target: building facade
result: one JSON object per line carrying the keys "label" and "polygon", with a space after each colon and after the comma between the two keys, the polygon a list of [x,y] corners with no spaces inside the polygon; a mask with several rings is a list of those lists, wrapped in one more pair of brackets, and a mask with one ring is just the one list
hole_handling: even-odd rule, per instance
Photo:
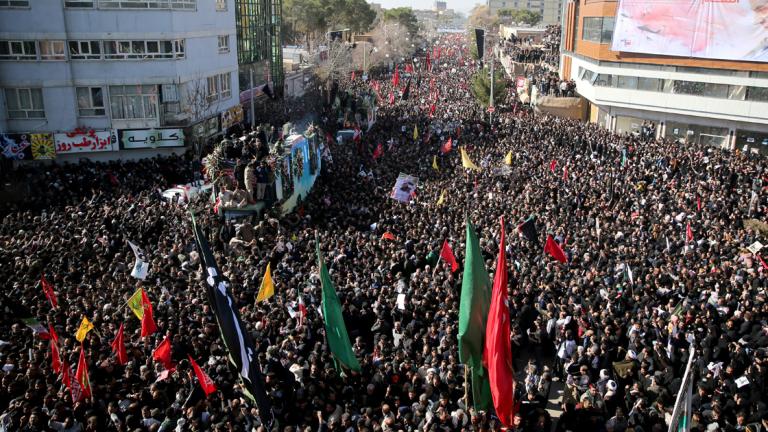
{"label": "building facade", "polygon": [[251,88],[258,89],[267,84],[277,97],[284,93],[284,80],[282,45],[282,0],[233,0],[235,4],[235,19],[239,72],[239,78],[240,88],[246,89]]}
{"label": "building facade", "polygon": [[541,24],[548,25],[560,24],[562,18],[563,0],[487,0],[487,5],[494,16],[497,12],[504,9],[521,10],[527,10],[533,12],[537,12],[541,14],[542,18]]}
{"label": "building facade", "polygon": [[[653,122],[657,136],[768,154],[768,63],[756,61],[738,61],[629,52],[611,49],[616,38],[614,32],[619,3],[614,1],[571,0],[565,4],[561,48],[561,75],[567,79],[575,79],[577,92],[589,102],[589,120],[609,129],[620,132],[638,132],[644,122]],[[619,40],[630,49],[635,49],[623,37]]]}

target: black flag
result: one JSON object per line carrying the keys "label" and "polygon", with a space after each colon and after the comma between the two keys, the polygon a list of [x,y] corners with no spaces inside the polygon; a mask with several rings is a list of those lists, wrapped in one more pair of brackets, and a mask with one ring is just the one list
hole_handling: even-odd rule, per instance
{"label": "black flag", "polygon": [[407,100],[409,97],[411,82],[412,78],[409,78],[409,79],[403,92],[401,98],[403,100]]}
{"label": "black flag", "polygon": [[538,242],[538,235],[535,223],[535,216],[531,215],[528,219],[518,226],[518,231],[526,238],[530,241],[536,243]]}
{"label": "black flag", "polygon": [[475,31],[476,42],[477,46],[478,57],[481,61],[482,60],[484,55],[484,41],[485,31],[484,29],[476,28]]}
{"label": "black flag", "polygon": [[228,279],[221,274],[206,238],[197,224],[194,215],[192,215],[193,230],[203,265],[207,284],[207,295],[209,304],[215,316],[220,329],[222,339],[229,353],[230,361],[237,369],[244,386],[246,395],[256,403],[262,423],[271,427],[273,420],[272,408],[263,385],[263,379],[256,355],[253,342],[239,315],[237,304],[230,291]]}

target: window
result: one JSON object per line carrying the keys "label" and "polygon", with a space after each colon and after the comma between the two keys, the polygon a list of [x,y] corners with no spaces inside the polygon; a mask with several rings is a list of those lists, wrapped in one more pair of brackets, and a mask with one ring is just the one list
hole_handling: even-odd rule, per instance
{"label": "window", "polygon": [[638,79],[637,77],[629,76],[617,76],[617,88],[636,90],[637,89]]}
{"label": "window", "polygon": [[227,0],[216,0],[216,10],[219,11],[227,11]]}
{"label": "window", "polygon": [[70,60],[87,60],[100,59],[102,58],[101,45],[101,41],[69,41]]}
{"label": "window", "polygon": [[106,115],[103,94],[103,89],[100,87],[77,87],[76,92],[78,109],[78,113],[80,117],[100,116]]}
{"label": "window", "polygon": [[65,41],[39,41],[40,51],[40,56],[41,60],[66,60],[65,49]]}
{"label": "window", "polygon": [[146,0],[142,1],[130,0],[99,0],[99,7],[107,9],[111,8],[120,9],[164,9],[187,10],[196,10],[196,6],[197,0]]}
{"label": "window", "polygon": [[13,119],[24,119],[45,118],[45,114],[43,100],[42,89],[38,88],[9,88],[5,90],[5,95],[8,113],[8,118]]}
{"label": "window", "polygon": [[582,36],[582,40],[598,43],[607,44],[611,42],[615,21],[615,17],[584,17],[584,26]]}
{"label": "window", "polygon": [[124,86],[109,86],[109,92],[111,111],[113,119],[155,119],[157,116],[158,97],[156,85],[126,85]]}
{"label": "window", "polygon": [[37,45],[35,41],[0,41],[0,60],[37,60]]}
{"label": "window", "polygon": [[637,77],[637,86],[638,90],[649,91],[659,91],[660,84],[660,80],[657,78],[653,78]]}
{"label": "window", "polygon": [[155,40],[149,41],[137,40],[135,41],[104,41],[104,50],[106,59],[120,60],[131,59],[161,59],[184,58],[184,40],[175,40],[159,41]]}
{"label": "window", "polygon": [[705,83],[679,80],[675,80],[673,83],[673,92],[676,94],[701,95],[704,91]]}
{"label": "window", "polygon": [[94,6],[95,1],[92,0],[90,1],[68,0],[65,0],[65,7],[72,8],[93,8]]}
{"label": "window", "polygon": [[223,74],[215,75],[207,78],[206,99],[209,103],[220,99],[226,99],[230,98],[232,93],[231,86],[231,78],[230,73],[225,73]]}
{"label": "window", "polygon": [[746,99],[750,101],[768,102],[768,88],[758,87],[747,87]]}
{"label": "window", "polygon": [[607,87],[612,87],[616,85],[613,81],[613,75],[607,74],[599,74],[596,78],[594,85],[598,86]]}
{"label": "window", "polygon": [[219,53],[224,53],[229,52],[229,38],[228,34],[223,36],[218,36],[218,49]]}
{"label": "window", "polygon": [[29,7],[29,1],[27,0],[0,0],[0,7],[3,8],[25,8]]}

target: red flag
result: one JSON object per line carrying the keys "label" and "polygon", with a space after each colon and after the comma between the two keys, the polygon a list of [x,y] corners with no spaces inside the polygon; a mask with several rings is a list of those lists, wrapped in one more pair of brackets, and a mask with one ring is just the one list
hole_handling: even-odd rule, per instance
{"label": "red flag", "polygon": [[437,53],[434,60],[439,61],[441,54],[441,47],[437,47]]}
{"label": "red flag", "polygon": [[563,171],[563,181],[567,181],[568,179],[568,169],[567,165],[565,165]]}
{"label": "red flag", "polygon": [[431,63],[430,54],[427,50],[426,57],[426,69],[431,72],[432,67]]}
{"label": "red flag", "polygon": [[158,346],[155,350],[152,355],[153,360],[156,360],[163,364],[166,370],[173,371],[175,368],[171,360],[171,348],[170,339],[166,336],[162,342]]}
{"label": "red flag", "polygon": [[142,298],[143,316],[141,322],[141,337],[149,336],[154,333],[157,329],[153,317],[153,309],[151,304],[145,291],[142,288]]}
{"label": "red flag", "polygon": [[436,109],[436,106],[433,102],[430,106],[429,112],[429,116],[430,118],[434,116],[434,113]]}
{"label": "red flag", "polygon": [[115,339],[111,344],[112,350],[114,352],[117,354],[118,362],[120,365],[124,365],[128,362],[126,349],[124,342],[124,324],[121,324]]}
{"label": "red flag", "polygon": [[450,152],[452,149],[452,137],[448,137],[450,138],[441,146],[441,152],[444,154]]}
{"label": "red flag", "polygon": [[761,256],[760,254],[756,254],[757,257],[764,269],[768,270],[768,265]]}
{"label": "red flag", "polygon": [[456,130],[457,138],[460,138],[461,136],[461,127],[459,126],[458,125]]}
{"label": "red flag", "polygon": [[694,239],[692,231],[690,226],[690,222],[688,222],[686,228],[686,240],[689,242],[693,240]]}
{"label": "red flag", "polygon": [[72,381],[71,376],[71,369],[69,365],[66,361],[63,361],[61,365],[62,383],[69,389],[73,403],[79,401],[82,395],[80,390],[80,386],[75,382]]}
{"label": "red flag", "polygon": [[307,314],[307,310],[303,300],[303,296],[299,293],[298,300],[298,305],[300,316],[299,322],[299,326],[302,326],[305,318]]}
{"label": "red flag", "polygon": [[382,156],[384,152],[383,147],[383,146],[380,142],[375,149],[373,155],[373,159],[375,160]]}
{"label": "red flag", "polygon": [[413,73],[413,66],[410,64],[406,64],[405,68],[405,72],[408,73]]}
{"label": "red flag", "polygon": [[515,380],[512,363],[512,354],[510,342],[510,325],[509,308],[507,302],[508,295],[507,270],[507,265],[505,253],[505,242],[504,221],[501,217],[501,236],[493,287],[486,328],[483,362],[487,369],[493,403],[497,415],[504,426],[511,427],[516,408],[514,399],[515,387]]}
{"label": "red flag", "polygon": [[451,248],[446,239],[441,249],[440,254],[440,258],[444,260],[451,265],[451,272],[455,272],[459,267]]}
{"label": "red flag", "polygon": [[188,357],[190,361],[201,387],[207,396],[212,393],[216,391],[216,387],[211,379],[199,366],[188,353]]}
{"label": "red flag", "polygon": [[355,71],[352,71],[351,74],[351,80],[354,81],[356,77]]}
{"label": "red flag", "polygon": [[549,168],[552,173],[554,173],[557,163],[557,162],[554,158],[550,163],[550,164]]}
{"label": "red flag", "polygon": [[701,212],[701,207],[702,207],[701,203],[701,199],[698,195],[697,198],[697,208],[698,212]]}
{"label": "red flag", "polygon": [[544,251],[550,254],[553,258],[562,263],[567,263],[567,258],[563,250],[557,242],[553,238],[550,234],[549,236],[548,234],[545,246]]}
{"label": "red flag", "polygon": [[52,307],[57,308],[57,299],[54,290],[53,286],[47,280],[43,274],[41,277],[41,285],[43,290],[46,297],[51,303]]}
{"label": "red flag", "polygon": [[399,70],[399,66],[396,66],[396,69],[394,74],[393,77],[392,83],[395,88],[398,86],[400,79]]}
{"label": "red flag", "polygon": [[382,235],[382,239],[389,240],[396,240],[396,238],[393,233],[392,233],[388,231]]}
{"label": "red flag", "polygon": [[75,378],[81,390],[80,399],[85,398],[91,397],[91,389],[88,370],[87,362],[85,357],[84,348],[81,343],[81,347],[77,370],[75,374]]}
{"label": "red flag", "polygon": [[395,97],[393,92],[390,91],[389,96],[389,103],[390,105],[394,105],[395,101]]}
{"label": "red flag", "polygon": [[58,374],[61,370],[61,360],[59,352],[58,343],[58,337],[52,325],[49,323],[50,344],[51,350],[52,366],[52,370]]}

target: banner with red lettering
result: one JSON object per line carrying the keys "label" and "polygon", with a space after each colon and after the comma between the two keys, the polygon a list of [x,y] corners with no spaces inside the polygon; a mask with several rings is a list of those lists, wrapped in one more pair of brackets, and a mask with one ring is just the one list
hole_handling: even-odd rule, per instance
{"label": "banner with red lettering", "polygon": [[71,132],[54,134],[54,141],[55,149],[57,154],[66,154],[79,153],[94,152],[117,151],[117,136],[115,132],[110,130],[100,131],[96,131],[92,129],[85,129],[79,128]]}

